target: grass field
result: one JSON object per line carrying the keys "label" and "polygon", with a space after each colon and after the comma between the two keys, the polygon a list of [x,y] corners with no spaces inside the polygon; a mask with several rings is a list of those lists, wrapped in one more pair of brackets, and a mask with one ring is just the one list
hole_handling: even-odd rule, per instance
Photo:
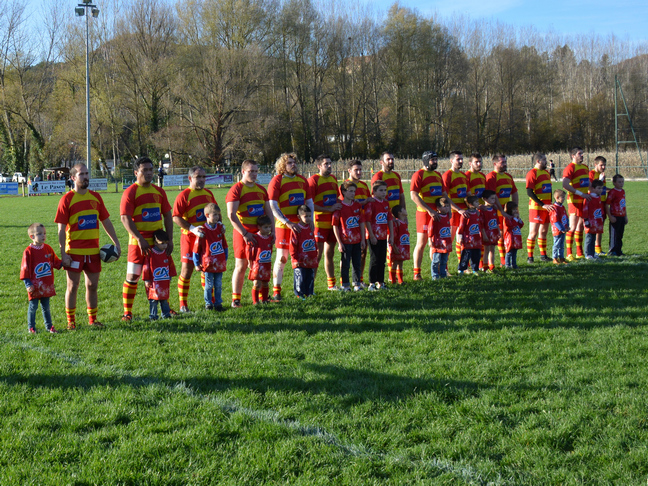
{"label": "grass field", "polygon": [[[147,321],[147,303],[140,285],[132,323],[121,323],[121,286],[126,268],[123,260],[104,266],[99,290],[99,315],[107,329],[99,331],[80,325],[78,331],[47,335],[38,315],[36,337],[26,333],[26,292],[18,277],[21,254],[29,242],[25,228],[36,219],[46,224],[49,244],[57,249],[54,216],[59,196],[0,199],[4,257],[0,262],[0,484],[122,484],[126,485],[283,484],[644,484],[648,475],[648,313],[645,182],[627,182],[629,220],[623,249],[629,256],[596,263],[579,262],[558,268],[550,264],[520,265],[520,270],[434,282],[429,279],[429,256],[424,259],[425,281],[411,283],[411,263],[406,269],[407,285],[381,293],[328,294],[322,272],[316,285],[317,297],[302,303],[288,294],[282,303],[256,308],[250,305],[249,282],[244,289],[244,307],[216,315],[200,311],[171,320]],[[52,307],[55,326],[64,330],[64,274],[58,271]],[[120,193],[103,195],[123,244],[127,241],[118,217]],[[198,277],[193,277],[189,306],[199,310],[202,303]],[[231,272],[224,276],[223,298],[229,300]],[[214,191],[222,206],[227,189]],[[409,207],[411,231],[414,235],[414,207]],[[289,270],[283,288],[293,287]],[[79,311],[77,321],[86,323],[85,311]]]}

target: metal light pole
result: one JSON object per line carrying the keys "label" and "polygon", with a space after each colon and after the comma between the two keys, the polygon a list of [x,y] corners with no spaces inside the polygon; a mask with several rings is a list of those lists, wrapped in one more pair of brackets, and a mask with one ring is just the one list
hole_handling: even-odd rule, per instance
{"label": "metal light pole", "polygon": [[92,171],[91,162],[91,138],[90,115],[90,78],[89,55],[89,16],[88,9],[90,9],[90,13],[94,18],[98,17],[100,11],[97,6],[91,3],[91,0],[81,0],[82,2],[75,9],[76,15],[80,17],[85,16],[86,18],[86,100],[86,132],[87,154],[87,165],[89,178],[91,175]]}

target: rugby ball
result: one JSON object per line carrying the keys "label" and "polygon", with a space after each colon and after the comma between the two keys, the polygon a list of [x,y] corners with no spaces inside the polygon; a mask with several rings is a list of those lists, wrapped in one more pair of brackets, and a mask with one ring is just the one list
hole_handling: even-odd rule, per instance
{"label": "rugby ball", "polygon": [[99,254],[102,261],[106,263],[110,263],[116,261],[119,257],[116,248],[113,244],[106,244],[100,248]]}

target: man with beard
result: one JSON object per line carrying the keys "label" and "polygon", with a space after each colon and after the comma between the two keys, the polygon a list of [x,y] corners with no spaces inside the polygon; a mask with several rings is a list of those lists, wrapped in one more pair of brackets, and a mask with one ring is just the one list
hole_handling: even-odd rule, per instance
{"label": "man with beard", "polygon": [[121,247],[107,210],[101,196],[96,192],[89,190],[89,173],[85,164],[76,164],[70,171],[70,178],[74,185],[71,191],[67,192],[60,200],[55,218],[58,228],[58,236],[61,252],[61,259],[66,268],[67,282],[65,301],[68,330],[76,330],[76,307],[78,290],[82,271],[85,277],[87,311],[90,325],[99,328],[104,326],[97,320],[98,302],[97,292],[101,268],[101,260],[99,254],[99,221],[115,246],[118,256],[121,252]]}
{"label": "man with beard", "polygon": [[[203,210],[207,204],[212,203],[217,204],[212,192],[205,189],[206,173],[201,167],[195,166],[188,170],[189,187],[180,192],[175,201],[172,215],[174,223],[181,228],[181,271],[178,279],[179,311],[185,313],[189,311],[187,303],[191,277],[194,269],[193,254],[194,245],[197,237],[203,238],[202,226],[207,221]],[[202,277],[204,283],[204,273]]]}
{"label": "man with beard", "polygon": [[378,180],[384,181],[387,185],[387,199],[391,210],[395,206],[399,203],[402,207],[406,207],[405,202],[405,198],[402,185],[401,177],[398,173],[394,171],[394,156],[389,152],[384,152],[381,157],[380,163],[382,169],[374,174],[369,185],[373,187],[374,182]]}
{"label": "man with beard", "polygon": [[575,238],[577,254],[575,258],[584,258],[583,245],[583,233],[584,229],[583,206],[585,200],[590,201],[591,197],[588,192],[590,186],[589,173],[589,169],[587,165],[583,164],[584,156],[583,150],[579,147],[575,147],[570,152],[571,161],[565,168],[563,172],[563,188],[568,194],[569,207],[568,207],[570,227],[566,234],[566,261],[573,261],[572,247]]}
{"label": "man with beard", "polygon": [[[503,154],[495,154],[492,159],[494,168],[495,169],[486,176],[486,189],[494,191],[497,196],[496,206],[498,210],[499,218],[499,226],[503,229],[503,218],[511,219],[513,217],[504,212],[504,207],[507,202],[512,201],[519,205],[519,197],[517,188],[511,175],[507,173],[507,157]],[[503,237],[498,242],[498,249],[500,256],[501,266],[505,266],[505,250]]]}
{"label": "man with beard", "polygon": [[147,157],[141,157],[134,162],[134,174],[137,180],[123,192],[120,207],[121,222],[129,234],[128,257],[126,276],[123,286],[123,298],[124,314],[121,321],[131,322],[132,318],[132,308],[135,297],[145,258],[152,250],[154,243],[153,234],[156,230],[165,228],[168,238],[168,244],[165,253],[170,256],[173,250],[173,225],[172,210],[165,191],[161,188],[152,184],[153,174],[153,165],[151,159]]}
{"label": "man with beard", "polygon": [[529,199],[529,231],[527,242],[528,263],[534,263],[534,250],[537,237],[541,255],[540,260],[544,262],[550,262],[551,260],[547,255],[547,237],[550,221],[548,212],[553,211],[552,200],[552,190],[551,177],[547,169],[547,160],[545,155],[541,153],[536,153],[533,157],[534,168],[527,173],[526,180],[526,188]]}
{"label": "man with beard", "polygon": [[422,154],[423,168],[414,173],[411,181],[410,190],[410,197],[417,207],[416,214],[416,225],[417,239],[413,257],[413,280],[422,280],[421,271],[421,266],[423,255],[428,239],[428,229],[433,220],[439,220],[439,215],[435,205],[438,198],[447,195],[443,185],[442,176],[437,172],[438,162],[438,157],[436,153],[432,151],[428,151]]}
{"label": "man with beard", "polygon": [[480,198],[485,188],[485,176],[482,172],[482,158],[481,154],[475,152],[471,154],[470,168],[465,174],[468,185],[468,192],[473,195]]}
{"label": "man with beard", "polygon": [[[463,166],[463,154],[459,151],[452,151],[450,155],[451,168],[444,173],[442,177],[444,187],[450,200],[452,209],[451,228],[453,237],[455,236],[462,218],[467,208],[465,198],[469,195],[468,190],[467,179],[465,175],[461,170]],[[461,254],[461,244],[456,240],[455,249],[458,260],[460,260]]]}
{"label": "man with beard", "polygon": [[278,301],[282,300],[281,287],[285,265],[290,255],[289,248],[292,232],[298,233],[302,230],[299,225],[298,207],[305,204],[314,212],[313,201],[308,181],[298,173],[297,160],[297,155],[293,153],[284,153],[276,160],[275,169],[277,175],[272,178],[268,187],[268,195],[271,208],[275,218],[275,229],[277,254],[273,270],[273,300]]}
{"label": "man with beard", "polygon": [[313,200],[314,209],[315,237],[318,247],[318,265],[324,255],[325,261],[325,270],[327,277],[327,288],[332,291],[339,290],[335,282],[334,254],[337,242],[332,227],[332,220],[333,212],[339,210],[342,206],[338,199],[338,185],[337,180],[332,174],[331,158],[327,155],[320,155],[315,161],[319,171],[308,179],[308,182]]}

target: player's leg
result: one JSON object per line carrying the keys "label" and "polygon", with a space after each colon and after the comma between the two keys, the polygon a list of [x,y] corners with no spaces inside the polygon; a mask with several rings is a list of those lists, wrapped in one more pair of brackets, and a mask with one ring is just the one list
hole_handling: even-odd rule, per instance
{"label": "player's leg", "polygon": [[351,248],[351,261],[353,269],[353,283],[356,290],[360,290],[361,279],[362,275],[361,270],[361,255],[362,251],[360,242],[353,245],[349,245]]}
{"label": "player's leg", "polygon": [[549,223],[550,222],[546,221],[539,225],[538,240],[538,246],[540,250],[540,257],[541,261],[546,262],[551,261],[547,255],[547,239],[549,227]]}
{"label": "player's leg", "polygon": [[41,309],[44,321],[45,329],[51,332],[56,332],[53,327],[50,306],[50,297],[45,297],[40,300],[41,305]]}
{"label": "player's leg", "polygon": [[[573,245],[574,237],[578,223],[579,217],[574,213],[570,211],[569,218],[569,229],[566,233],[565,239],[566,255],[566,259],[570,261],[573,260],[572,249]],[[571,211],[571,205],[570,208]]]}
{"label": "player's leg", "polygon": [[601,254],[602,252],[602,233],[598,233],[596,234],[595,247],[595,253],[597,254]]}
{"label": "player's leg", "polygon": [[426,247],[428,239],[427,232],[428,234],[428,225],[432,223],[431,218],[427,212],[423,212],[417,211],[416,214],[417,239],[413,254],[413,280],[422,280],[421,272],[421,268],[424,251]]}
{"label": "player's leg", "polygon": [[67,284],[65,296],[65,302],[67,326],[68,330],[72,330],[76,329],[76,309],[78,290],[80,284],[81,272],[76,269],[67,269],[66,273],[67,277]]}
{"label": "player's leg", "polygon": [[[534,221],[529,221],[529,231],[526,243],[528,259],[528,263],[534,263],[534,253],[536,241],[538,235],[540,224]],[[529,219],[532,220],[532,215],[530,214]],[[533,211],[535,210],[530,210],[530,213]]]}
{"label": "player's leg", "polygon": [[330,236],[333,235],[333,231],[329,229],[329,234],[327,235],[327,239],[324,244],[324,248],[325,270],[327,277],[327,286],[329,290],[336,290],[337,288],[335,280],[335,275],[334,256],[336,247],[335,243],[330,241]]}
{"label": "player's leg", "polygon": [[204,272],[204,276],[205,284],[203,294],[203,298],[205,303],[205,307],[208,311],[213,309],[213,302],[212,297],[213,295],[214,281],[213,277],[215,274],[211,272]]}
{"label": "player's leg", "polygon": [[275,227],[276,239],[276,256],[273,268],[273,300],[277,301],[281,300],[281,289],[284,273],[284,268],[290,256],[289,252],[290,229],[283,227]]}
{"label": "player's leg", "polygon": [[214,274],[213,288],[214,304],[216,310],[222,310],[222,281],[223,273],[219,272]]}
{"label": "player's leg", "polygon": [[190,285],[190,281],[194,270],[193,255],[193,249],[196,237],[193,233],[186,234],[181,234],[181,269],[177,284],[179,300],[179,311],[184,313],[189,311],[188,304],[188,297]]}
{"label": "player's leg", "polygon": [[577,252],[576,258],[582,258],[584,255],[583,247],[584,235],[584,221],[582,217],[583,216],[579,216],[578,220],[574,234],[574,240],[576,247],[576,254]]}
{"label": "player's leg", "polygon": [[100,275],[100,272],[89,273],[91,272],[85,272],[86,303],[89,321],[89,325],[97,327],[104,327],[97,319],[98,303],[98,287]]}
{"label": "player's leg", "polygon": [[[126,274],[126,279],[123,284],[123,302],[124,314],[122,318],[123,321],[128,321],[132,320],[132,309],[137,290],[138,282],[140,278],[144,261],[144,257],[142,254],[138,245],[129,245],[128,250],[128,258]],[[157,303],[155,307],[157,313]]]}
{"label": "player's leg", "polygon": [[38,309],[39,301],[41,299],[30,299],[29,301],[27,319],[28,317],[28,332],[35,332],[35,319],[36,313]]}
{"label": "player's leg", "polygon": [[343,248],[344,252],[341,253],[340,264],[340,280],[342,289],[350,288],[350,278],[349,276],[352,258],[352,244],[344,244]]}
{"label": "player's leg", "polygon": [[245,273],[248,267],[248,261],[246,257],[246,244],[244,239],[240,233],[236,229],[233,233],[233,241],[232,245],[235,259],[235,266],[232,275],[232,307],[239,307],[241,304],[241,298],[245,277]]}

